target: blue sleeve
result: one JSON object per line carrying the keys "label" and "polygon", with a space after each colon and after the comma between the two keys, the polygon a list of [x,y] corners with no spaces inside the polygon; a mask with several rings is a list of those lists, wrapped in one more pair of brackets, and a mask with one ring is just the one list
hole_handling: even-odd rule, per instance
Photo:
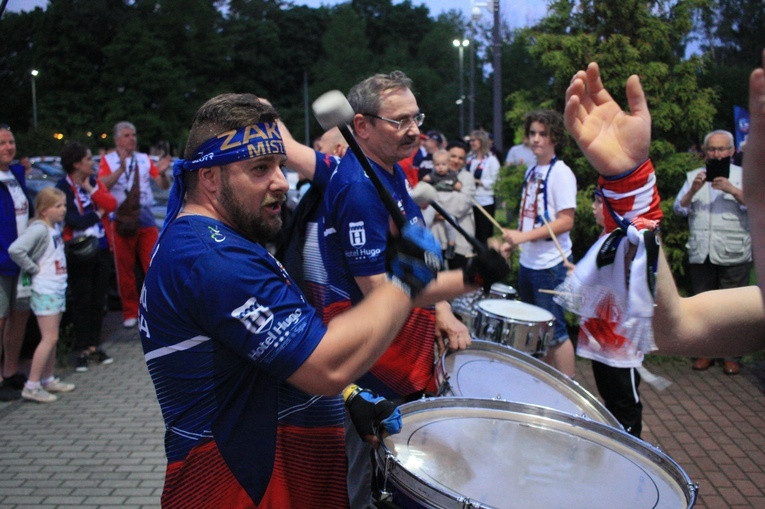
{"label": "blue sleeve", "polygon": [[305,300],[300,292],[270,255],[255,253],[240,246],[230,246],[225,249],[210,250],[191,270],[189,288],[202,288],[200,297],[195,300],[191,316],[200,317],[202,330],[213,331],[216,338],[241,355],[246,357],[277,378],[285,380],[295,372],[311,354],[327,331],[317,313]]}
{"label": "blue sleeve", "polygon": [[314,174],[311,185],[324,192],[331,177],[332,173],[337,167],[339,163],[339,158],[316,151],[315,150],[316,162]]}

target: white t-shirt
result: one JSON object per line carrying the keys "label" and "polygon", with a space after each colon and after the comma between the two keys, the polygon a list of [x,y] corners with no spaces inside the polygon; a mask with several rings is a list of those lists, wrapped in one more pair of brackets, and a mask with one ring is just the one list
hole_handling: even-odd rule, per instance
{"label": "white t-shirt", "polygon": [[66,293],[67,275],[67,270],[63,239],[58,226],[49,228],[50,241],[44,253],[37,262],[41,270],[32,277],[32,290],[40,294],[51,295],[60,295]]}
{"label": "white t-shirt", "polygon": [[531,149],[525,145],[521,144],[520,145],[516,145],[510,148],[507,154],[505,163],[510,164],[524,164],[528,169],[535,165],[537,161],[535,155]]}
{"label": "white t-shirt", "polygon": [[[576,179],[570,168],[562,161],[555,159],[551,170],[551,165],[538,165],[529,169],[526,176],[525,192],[521,199],[521,207],[519,225],[520,231],[529,231],[544,225],[540,215],[545,213],[545,195],[547,202],[548,223],[556,219],[559,212],[563,210],[576,208],[576,198],[577,188]],[[546,269],[555,266],[563,261],[553,241],[550,238],[523,243],[519,261],[523,266],[536,270]],[[556,236],[566,256],[570,256],[572,244],[569,231]]]}

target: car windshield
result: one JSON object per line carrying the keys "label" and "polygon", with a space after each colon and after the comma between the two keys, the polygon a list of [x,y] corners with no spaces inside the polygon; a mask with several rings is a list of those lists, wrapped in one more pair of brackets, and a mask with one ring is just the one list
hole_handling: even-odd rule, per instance
{"label": "car windshield", "polygon": [[34,162],[32,165],[32,169],[27,178],[29,178],[61,179],[65,174],[63,169],[58,163],[44,162]]}

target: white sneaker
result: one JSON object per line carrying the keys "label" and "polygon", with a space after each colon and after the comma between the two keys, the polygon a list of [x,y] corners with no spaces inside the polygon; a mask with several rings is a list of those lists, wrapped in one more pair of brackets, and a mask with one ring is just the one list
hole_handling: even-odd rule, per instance
{"label": "white sneaker", "polygon": [[65,393],[72,392],[75,388],[75,384],[63,382],[58,378],[54,378],[53,381],[46,384],[42,384],[42,386],[47,392],[52,393]]}
{"label": "white sneaker", "polygon": [[49,393],[43,388],[31,389],[24,387],[21,394],[22,398],[37,402],[44,403],[49,403],[57,401],[58,397],[54,395]]}
{"label": "white sneaker", "polygon": [[124,319],[123,326],[126,328],[130,328],[134,327],[137,323],[137,318],[129,318],[125,320]]}

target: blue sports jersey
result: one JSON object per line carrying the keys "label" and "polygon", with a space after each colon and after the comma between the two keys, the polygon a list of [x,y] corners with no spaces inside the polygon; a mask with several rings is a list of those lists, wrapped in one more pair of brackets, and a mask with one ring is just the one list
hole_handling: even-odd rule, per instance
{"label": "blue sports jersey", "polygon": [[146,362],[156,390],[166,427],[165,446],[169,465],[162,500],[163,507],[346,507],[342,399],[310,396],[284,382],[307,360],[327,330],[281,265],[261,246],[245,239],[225,224],[200,215],[176,218],[156,247],[140,298],[140,331]]}
{"label": "blue sports jersey", "polygon": [[[322,302],[314,305],[324,305],[324,322],[362,300],[363,294],[353,278],[386,273],[386,251],[389,228],[389,215],[374,186],[364,172],[354,152],[348,151],[333,174],[325,192],[323,213],[319,224],[321,253],[327,276]],[[368,374],[359,380],[359,384],[375,391],[388,398],[401,398],[424,390],[433,375],[433,345],[435,324],[433,308],[416,308],[385,354],[377,361]],[[396,164],[393,174],[370,160],[374,169],[410,224],[424,224],[420,208],[409,196],[408,183],[401,168]]]}
{"label": "blue sports jersey", "polygon": [[[303,219],[305,230],[304,242],[295,248],[301,249],[301,256],[304,290],[307,298],[323,317],[323,310],[328,303],[326,295],[328,276],[321,255],[319,239],[319,222],[323,211],[326,188],[332,174],[339,164],[340,158],[316,151],[316,165],[312,183],[311,196],[306,195],[303,199],[309,198],[314,200],[310,213]],[[299,208],[303,205],[302,200],[298,207]]]}

